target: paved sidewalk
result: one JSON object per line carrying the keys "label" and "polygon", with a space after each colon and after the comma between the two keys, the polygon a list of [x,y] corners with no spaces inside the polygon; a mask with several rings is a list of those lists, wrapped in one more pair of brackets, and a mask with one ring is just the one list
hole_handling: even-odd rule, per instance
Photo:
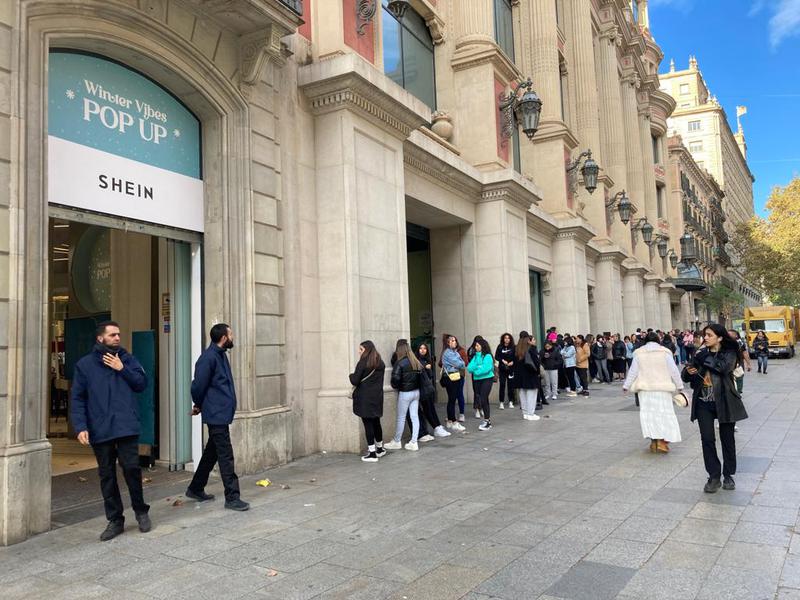
{"label": "paved sidewalk", "polygon": [[[265,473],[274,484],[266,489],[254,486],[258,477],[241,478],[244,496],[253,506],[246,514],[224,511],[220,500],[200,505],[190,501],[173,507],[174,498],[151,498],[154,531],[140,535],[131,516],[124,535],[106,544],[96,540],[105,523],[102,517],[61,528],[0,551],[0,598],[127,598],[418,599],[514,599],[567,600],[800,599],[800,534],[795,533],[800,497],[800,427],[798,421],[800,360],[771,361],[769,376],[747,375],[744,396],[751,418],[739,425],[737,491],[703,494],[705,479],[697,427],[688,422],[688,410],[680,411],[684,440],[668,455],[652,455],[641,435],[631,396],[623,399],[619,385],[597,386],[591,398],[562,399],[547,409],[541,422],[522,421],[518,410],[496,411],[494,430],[478,433],[476,420],[468,419],[469,433],[423,445],[419,453],[395,451],[377,464],[363,464],[355,456],[320,454]],[[219,481],[208,489],[221,497]]]}

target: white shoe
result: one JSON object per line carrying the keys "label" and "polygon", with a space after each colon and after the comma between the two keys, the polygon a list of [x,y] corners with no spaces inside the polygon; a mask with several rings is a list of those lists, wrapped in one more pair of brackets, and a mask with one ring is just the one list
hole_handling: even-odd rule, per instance
{"label": "white shoe", "polygon": [[475,413],[475,418],[478,419],[482,418],[482,413],[480,410],[476,410]]}
{"label": "white shoe", "polygon": [[542,418],[535,414],[531,414],[533,415],[523,415],[523,418],[527,420],[536,421],[540,420]]}
{"label": "white shoe", "polygon": [[388,450],[394,450],[401,449],[402,445],[400,441],[391,440],[391,441],[384,444],[384,448]]}
{"label": "white shoe", "polygon": [[478,429],[481,431],[486,431],[491,430],[492,426],[491,422],[487,421],[483,421],[479,426]]}
{"label": "white shoe", "polygon": [[505,404],[504,402],[500,402],[499,404],[499,408],[502,410],[506,409],[505,408]]}
{"label": "white shoe", "polygon": [[515,407],[514,402],[509,402],[509,408],[513,408],[512,409]]}
{"label": "white shoe", "polygon": [[464,426],[459,423],[454,423],[453,429],[456,431],[461,432],[465,431],[466,429]]}
{"label": "white shoe", "polygon": [[734,429],[735,433],[737,431],[739,431],[739,429],[738,425],[734,425]]}
{"label": "white shoe", "polygon": [[567,393],[567,396],[571,397],[575,397],[577,396],[577,392],[571,391]]}
{"label": "white shoe", "polygon": [[427,434],[423,436],[422,436],[417,440],[420,442],[429,442],[435,440],[434,436],[430,435],[431,434]]}
{"label": "white shoe", "polygon": [[445,429],[445,428],[440,425],[440,426],[436,427],[433,435],[436,437],[448,437],[452,434]]}
{"label": "white shoe", "polygon": [[405,449],[411,451],[418,451],[419,449],[418,444],[415,442],[407,442],[405,445]]}
{"label": "white shoe", "polygon": [[458,422],[462,423],[465,422],[465,415],[462,413],[458,415]]}

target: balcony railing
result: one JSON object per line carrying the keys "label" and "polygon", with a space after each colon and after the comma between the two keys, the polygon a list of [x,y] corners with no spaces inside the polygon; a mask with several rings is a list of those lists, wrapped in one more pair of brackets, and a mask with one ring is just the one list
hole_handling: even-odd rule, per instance
{"label": "balcony railing", "polygon": [[280,3],[287,7],[301,17],[303,15],[303,11],[302,0],[279,0]]}

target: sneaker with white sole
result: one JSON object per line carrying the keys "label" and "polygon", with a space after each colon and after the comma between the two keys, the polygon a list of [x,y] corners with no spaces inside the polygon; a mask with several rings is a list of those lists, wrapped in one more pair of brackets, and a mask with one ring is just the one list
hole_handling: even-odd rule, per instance
{"label": "sneaker with white sole", "polygon": [[376,452],[370,452],[364,456],[360,457],[363,462],[378,462],[379,460],[378,456],[377,456]]}
{"label": "sneaker with white sole", "polygon": [[475,418],[477,419],[481,419],[482,417],[482,411],[478,410],[475,410]]}
{"label": "sneaker with white sole", "polygon": [[383,446],[376,448],[376,455],[379,459],[387,454],[387,452]]}
{"label": "sneaker with white sole", "polygon": [[499,408],[502,410],[505,410],[505,404],[504,402],[500,402],[499,404]]}
{"label": "sneaker with white sole", "polygon": [[397,441],[393,440],[384,444],[384,448],[388,450],[394,450],[401,449],[402,445],[400,441]]}
{"label": "sneaker with white sole", "polygon": [[483,421],[477,428],[481,431],[486,431],[491,430],[492,426],[491,422],[487,421]]}
{"label": "sneaker with white sole", "polygon": [[577,396],[577,392],[573,391],[571,391],[566,394],[569,397],[575,397]]}
{"label": "sneaker with white sole", "polygon": [[462,432],[466,430],[466,428],[462,425],[459,423],[454,423],[453,429],[458,432]]}
{"label": "sneaker with white sole", "polygon": [[542,418],[541,417],[535,414],[531,414],[533,415],[523,415],[523,418],[527,420],[536,421],[540,420]]}
{"label": "sneaker with white sole", "polygon": [[462,422],[461,423],[465,422],[465,415],[462,413],[458,415],[458,422]]}
{"label": "sneaker with white sole", "polygon": [[509,402],[509,408],[513,409],[515,406],[514,402]]}
{"label": "sneaker with white sole", "polygon": [[414,451],[418,451],[419,449],[418,443],[414,442],[407,442],[405,445],[405,450]]}
{"label": "sneaker with white sole", "polygon": [[431,434],[426,434],[426,435],[419,437],[418,441],[421,442],[429,442],[435,440],[434,436],[430,435]]}
{"label": "sneaker with white sole", "polygon": [[448,437],[452,434],[445,429],[445,428],[440,425],[440,426],[436,427],[433,434],[436,437]]}

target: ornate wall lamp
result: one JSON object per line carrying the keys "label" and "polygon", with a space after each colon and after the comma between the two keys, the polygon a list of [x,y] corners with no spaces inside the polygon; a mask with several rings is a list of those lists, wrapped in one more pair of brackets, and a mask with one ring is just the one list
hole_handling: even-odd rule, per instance
{"label": "ornate wall lamp", "polygon": [[678,256],[673,249],[669,249],[668,254],[668,258],[671,266],[674,270],[676,268],[679,261]]}
{"label": "ornate wall lamp", "polygon": [[646,217],[643,217],[631,226],[631,230],[634,242],[636,241],[636,232],[641,231],[643,241],[649,246],[653,243],[653,235],[654,229],[653,225],[649,223]]}
{"label": "ornate wall lamp", "polygon": [[681,255],[681,262],[689,265],[697,260],[697,256],[696,243],[694,237],[686,230],[680,239]]}
{"label": "ornate wall lamp", "polygon": [[581,164],[581,160],[585,158],[583,165],[580,170],[583,177],[585,189],[591,194],[595,191],[600,167],[593,159],[591,149],[587,150],[579,154],[574,161],[567,163],[566,170],[569,179],[570,191],[574,194],[576,183],[577,169]]}
{"label": "ornate wall lamp", "polygon": [[612,223],[615,206],[623,224],[627,225],[630,221],[633,211],[633,206],[624,189],[606,201],[606,209]]}
{"label": "ornate wall lamp", "polygon": [[[356,13],[357,33],[360,35],[365,35],[365,28],[369,22],[371,22],[375,15],[378,7],[380,3],[379,0],[358,0],[356,7]],[[410,4],[409,0],[390,0],[387,5],[387,9],[398,21],[402,20]]]}
{"label": "ornate wall lamp", "polygon": [[[506,139],[512,138],[515,127],[521,126],[523,132],[531,141],[538,129],[542,106],[542,102],[532,87],[532,82],[529,77],[526,81],[520,81],[514,90],[507,95],[500,94],[499,98],[500,102],[499,109],[503,116],[502,136]],[[527,91],[520,97],[519,93],[524,87]]]}
{"label": "ornate wall lamp", "polygon": [[668,253],[668,244],[669,236],[661,234],[658,234],[655,239],[655,244],[660,258],[666,258]]}

